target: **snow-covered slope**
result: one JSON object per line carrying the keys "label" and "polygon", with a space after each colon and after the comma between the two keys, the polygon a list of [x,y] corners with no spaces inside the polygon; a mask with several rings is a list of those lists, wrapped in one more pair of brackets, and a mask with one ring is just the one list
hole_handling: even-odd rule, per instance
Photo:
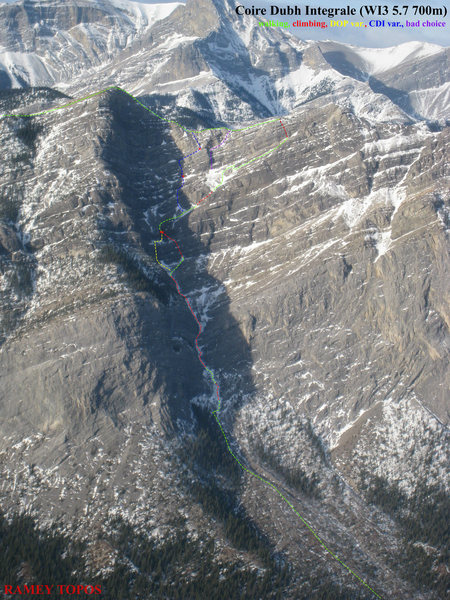
{"label": "snow-covered slope", "polygon": [[232,1],[203,0],[199,2],[189,2],[164,20],[158,23],[137,42],[110,62],[100,66],[91,72],[88,79],[84,76],[60,83],[59,87],[72,96],[88,93],[93,87],[99,89],[116,84],[152,103],[165,97],[164,105],[175,103],[209,119],[236,122],[286,113],[320,96],[324,103],[334,102],[372,121],[405,121],[410,118],[384,94],[374,93],[367,81],[352,78],[341,72],[328,62],[316,42],[303,42],[285,32],[258,26],[258,21],[251,17],[235,20]]}
{"label": "snow-covered slope", "polygon": [[374,74],[386,71],[386,70],[397,67],[406,60],[413,60],[434,55],[442,51],[442,47],[436,44],[417,42],[410,42],[387,48],[353,48],[356,55],[361,57],[367,65],[369,74]]}
{"label": "snow-covered slope", "polygon": [[136,20],[136,22],[149,27],[156,21],[166,18],[178,6],[182,4],[181,2],[156,3],[150,2],[140,2],[129,0],[109,0],[114,7],[128,14],[133,15]]}
{"label": "snow-covered slope", "polygon": [[[57,0],[51,3],[37,0],[26,5],[14,4],[0,7],[0,21],[6,24],[0,30],[0,88],[46,85],[56,85],[68,93],[75,95],[112,85],[120,85],[136,95],[164,97],[205,116],[230,122],[287,113],[317,97],[336,103],[371,121],[408,121],[411,117],[442,121],[447,118],[449,93],[447,51],[438,45],[412,42],[389,48],[364,48],[331,42],[303,42],[286,32],[258,26],[258,21],[252,17],[234,18],[233,1],[201,0],[186,3],[151,4],[120,0]],[[437,65],[440,75],[439,81],[433,80],[430,73],[436,73]],[[70,10],[74,3],[78,8],[77,16]]]}
{"label": "snow-covered slope", "polygon": [[388,48],[363,48],[332,42],[320,42],[319,45],[326,60],[333,68],[342,74],[365,83],[376,93],[384,95],[411,117],[436,121],[444,123],[448,118],[450,108],[449,99],[450,90],[448,57],[449,49],[435,44],[411,42]]}
{"label": "snow-covered slope", "polygon": [[435,44],[413,41],[390,47],[380,48],[367,48],[359,47],[348,44],[342,44],[335,42],[322,42],[320,44],[324,51],[340,51],[346,55],[347,60],[351,60],[354,65],[360,67],[368,76],[382,73],[399,66],[406,61],[415,60],[426,57],[430,57],[443,51],[442,46]]}
{"label": "snow-covered slope", "polygon": [[140,96],[166,99],[211,119],[229,122],[286,113],[320,96],[324,103],[331,101],[371,121],[404,121],[417,118],[446,121],[449,93],[447,51],[438,45],[412,42],[389,48],[363,48],[332,42],[304,42],[283,30],[259,27],[257,19],[249,16],[235,19],[234,0],[201,0],[164,4],[142,3],[125,0],[56,0],[50,3],[43,0],[36,0],[26,4],[13,4],[0,7],[0,88],[46,85],[59,87],[69,94],[76,95],[113,85],[119,85]]}
{"label": "snow-covered slope", "polygon": [[51,85],[72,78],[88,69],[110,61],[116,54],[130,45],[157,22],[165,18],[178,7],[181,3],[148,4],[123,0],[57,0],[53,2],[38,0],[24,4],[17,3],[0,6],[0,88]]}
{"label": "snow-covered slope", "polygon": [[[445,487],[448,403],[444,400],[448,370],[448,128],[414,121],[416,117],[443,118],[448,101],[447,51],[421,44],[380,51],[301,41],[283,32],[261,27],[251,17],[236,20],[231,0],[188,0],[185,6],[143,6],[140,4],[84,0],[29,2],[0,9],[0,43],[4,49],[3,87],[50,83],[60,89],[1,90],[0,114],[29,113],[67,102],[64,110],[50,111],[36,119],[0,118],[0,502],[7,509],[34,512],[42,523],[63,516],[112,549],[111,519],[118,517],[130,524],[129,537],[141,532],[167,542],[166,531],[178,539],[180,517],[187,522],[193,539],[212,539],[215,558],[222,553],[266,577],[268,565],[244,550],[240,533],[235,548],[227,537],[236,516],[247,514],[268,541],[267,552],[292,571],[293,579],[281,594],[240,591],[215,597],[360,598],[361,579],[353,581],[353,591],[317,585],[330,580],[343,584],[350,577],[304,526],[306,520],[326,541],[330,548],[383,597],[397,600],[436,600],[423,583],[440,585],[445,556],[438,539],[412,527],[409,540],[397,534],[407,519],[432,518],[431,535],[436,531],[435,517]],[[218,388],[205,376],[203,361],[219,385],[224,429],[237,453],[253,471],[276,485],[295,508],[297,515],[259,478],[235,476],[227,460],[236,468],[211,413],[216,414]],[[156,263],[155,242],[163,225],[169,235],[157,248],[158,263],[176,268],[181,250],[185,259],[173,273],[197,323],[165,270]],[[252,121],[229,132],[215,125],[221,121]],[[195,122],[195,136],[174,123],[181,118]],[[201,362],[195,349],[198,322],[202,325]],[[139,96],[139,103],[117,87],[92,95],[106,86],[121,86]],[[419,553],[420,544],[432,552],[434,565]],[[156,118],[144,104],[155,105],[167,120]],[[172,217],[197,202],[197,209]],[[184,570],[187,582],[197,566]],[[79,102],[61,98],[61,89]],[[234,489],[236,501],[223,503]],[[255,116],[281,115],[258,121]]]}
{"label": "snow-covered slope", "polygon": [[[123,92],[114,90],[38,120],[33,141],[32,121],[1,120],[0,198],[14,198],[14,207],[2,202],[5,218],[0,224],[3,344],[0,348],[1,457],[2,504],[37,511],[41,518],[78,515],[85,529],[108,529],[103,520],[117,515],[143,528],[165,527],[178,509],[201,540],[202,507],[183,490],[182,477],[204,489],[206,475],[217,485],[228,485],[222,463],[184,476],[187,449],[177,452],[162,432],[178,430],[171,438],[182,445],[186,430],[198,441],[190,404],[216,408],[217,397],[193,350],[197,327],[184,303],[177,300],[175,285],[154,260],[158,227],[177,212],[177,197],[186,208],[211,192],[222,173],[228,174],[225,184],[169,231],[186,257],[176,272],[177,282],[202,324],[201,355],[220,383],[225,428],[250,467],[282,489],[305,519],[316,527],[338,555],[351,558],[354,569],[385,597],[401,600],[435,600],[430,592],[415,589],[398,567],[396,528],[364,495],[364,487],[381,481],[414,499],[419,484],[429,492],[445,482],[444,379],[447,363],[445,202],[448,195],[446,164],[448,129],[429,128],[426,124],[371,123],[330,102],[331,94],[314,98],[279,120],[229,132],[208,128],[193,137],[173,124],[157,119]],[[246,477],[238,499],[300,578],[317,579],[317,568],[334,569],[334,565],[269,487]],[[157,248],[161,263],[175,266],[180,256],[170,243]],[[297,82],[315,73],[313,57],[305,54]],[[221,460],[220,436],[214,435],[207,451]],[[38,101],[22,91],[14,110]],[[295,590],[283,599],[315,598]],[[223,531],[214,531],[219,546],[225,544]],[[185,184],[179,196],[181,156]],[[336,581],[347,576],[336,563]],[[333,598],[355,598],[353,593],[333,594]],[[418,534],[411,543],[429,541]]]}
{"label": "snow-covered slope", "polygon": [[[137,43],[123,55],[95,71],[96,87],[118,84],[134,93],[145,96],[166,97],[166,103],[176,99],[176,103],[210,118],[230,122],[287,113],[319,96],[324,103],[331,101],[371,121],[407,121],[418,118],[445,121],[448,78],[447,51],[437,45],[414,42],[386,49],[367,49],[329,42],[304,42],[282,30],[259,27],[257,19],[247,16],[235,20],[233,0],[199,0],[187,4],[153,27],[150,35],[144,34],[142,43]],[[84,80],[74,80],[63,88],[74,94],[87,91]],[[443,87],[430,105],[428,90],[437,84]],[[441,74],[439,81],[431,84],[432,72]]]}

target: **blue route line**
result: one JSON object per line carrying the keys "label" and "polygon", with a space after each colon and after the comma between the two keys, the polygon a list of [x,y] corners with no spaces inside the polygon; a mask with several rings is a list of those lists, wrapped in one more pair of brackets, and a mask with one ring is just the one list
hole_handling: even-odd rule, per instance
{"label": "blue route line", "polygon": [[[156,259],[160,266],[165,269],[175,285],[178,293],[184,300],[198,327],[198,332],[195,339],[195,345],[199,361],[209,376],[215,388],[217,400],[217,408],[212,413],[224,438],[228,451],[243,470],[270,487],[275,492],[280,496],[289,507],[299,518],[322,547],[331,556],[363,585],[373,593],[378,599],[382,600],[381,596],[377,593],[354,571],[335,554],[325,543],[287,497],[272,483],[266,478],[261,476],[250,468],[234,453],[218,415],[223,410],[219,384],[212,369],[208,367],[203,358],[203,353],[199,344],[199,339],[203,331],[201,321],[194,311],[189,298],[183,293],[179,284],[173,273],[185,260],[178,242],[167,234],[162,228],[163,223],[171,221],[175,222],[190,213],[198,204],[186,210],[181,207],[178,201],[178,192],[183,186],[184,177],[182,161],[200,151],[201,147],[196,135],[191,132],[198,145],[198,149],[178,160],[181,171],[182,184],[177,191],[177,200],[178,206],[183,212],[160,223],[159,228],[162,239],[154,242],[155,246]],[[156,245],[163,242],[164,237],[175,244],[181,258],[177,266],[171,269],[159,261],[157,256]],[[223,145],[229,137],[232,130],[229,131],[224,140],[208,152],[210,160],[210,168],[213,169],[213,150]],[[201,200],[204,200],[210,196],[213,191]],[[280,119],[282,125],[287,137],[286,129]]]}

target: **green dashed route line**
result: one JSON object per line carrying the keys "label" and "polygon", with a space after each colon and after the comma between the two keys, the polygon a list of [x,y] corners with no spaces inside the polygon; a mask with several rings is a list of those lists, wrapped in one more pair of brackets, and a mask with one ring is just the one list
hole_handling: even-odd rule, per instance
{"label": "green dashed route line", "polygon": [[[220,395],[220,389],[213,372],[204,362],[202,358],[202,352],[197,342],[202,332],[202,325],[194,312],[188,299],[181,291],[177,280],[173,277],[173,273],[183,262],[184,258],[178,243],[167,235],[161,228],[164,223],[178,220],[190,213],[224,184],[225,174],[229,171],[236,171],[275,151],[288,141],[286,131],[282,122],[281,124],[286,134],[286,138],[280,144],[240,165],[231,165],[225,168],[220,181],[214,189],[197,203],[181,213],[160,223],[159,228],[162,239],[154,242],[157,261],[168,273],[175,284],[179,295],[183,297],[199,328],[195,342],[200,362],[209,375],[216,388],[218,402],[217,409],[212,412],[226,443],[227,448],[231,456],[244,471],[265,484],[275,491],[296,515],[326,552],[333,558],[349,573],[355,577],[358,581],[378,598],[382,600],[381,596],[330,549],[307,521],[294,506],[273,483],[256,473],[243,464],[238,457],[234,454],[224,429],[218,417],[222,405]],[[142,107],[156,117],[166,122],[175,124],[185,131],[191,133],[224,129],[235,132],[241,132],[252,128],[279,121],[279,119],[273,119],[240,129],[231,129],[224,127],[207,128],[200,130],[187,129],[176,121],[168,119],[159,115],[146,106],[130,93],[117,86],[112,86],[60,106],[30,114],[6,114],[0,115],[0,121],[8,117],[19,118],[38,117],[71,107],[112,90],[116,90],[125,94]],[[171,269],[161,263],[157,257],[156,244],[162,242],[164,236],[174,242],[181,256],[179,263]]]}
{"label": "green dashed route line", "polygon": [[[163,242],[163,236],[169,237],[162,231],[162,224],[180,219],[191,212],[195,209],[198,208],[201,203],[208,198],[220,187],[224,185],[225,175],[228,171],[237,171],[253,162],[270,154],[282,146],[289,139],[285,138],[281,143],[262,154],[257,156],[246,162],[237,166],[233,165],[226,167],[222,173],[220,182],[204,197],[188,209],[174,217],[166,219],[159,224],[159,228],[161,235],[161,239],[154,242],[156,260],[161,267],[168,271],[170,275],[184,262],[184,258],[177,243],[177,247],[181,256],[180,260],[176,266],[171,269],[159,261],[157,250],[157,244]],[[274,120],[259,124],[260,125],[274,122],[279,120]],[[244,131],[251,127],[238,130],[232,130],[233,132],[238,131]]]}
{"label": "green dashed route line", "polygon": [[[178,123],[178,122],[159,115],[141,102],[135,96],[118,86],[110,86],[99,91],[53,108],[33,113],[26,114],[16,113],[7,113],[0,115],[0,120],[9,117],[23,118],[36,117],[45,115],[74,106],[85,101],[101,95],[113,90],[119,91],[130,97],[133,101],[162,121],[176,125],[186,132],[199,132],[219,130],[229,128],[223,127],[206,128],[199,130],[189,129]],[[278,121],[278,119],[273,119],[259,123],[240,129],[233,129],[237,132],[242,131],[263,125],[264,124]]]}

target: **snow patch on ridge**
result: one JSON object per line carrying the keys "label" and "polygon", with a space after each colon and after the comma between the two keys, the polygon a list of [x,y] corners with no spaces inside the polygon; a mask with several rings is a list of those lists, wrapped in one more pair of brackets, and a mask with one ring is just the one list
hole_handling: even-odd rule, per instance
{"label": "snow patch on ridge", "polygon": [[[117,51],[130,45],[136,37],[151,27],[157,22],[167,17],[182,4],[178,2],[163,4],[142,3],[129,0],[113,0],[106,2],[98,0],[94,3],[109,19],[114,18],[113,24],[106,25],[100,21],[80,23],[68,30],[56,29],[54,24],[47,19],[51,33],[39,33],[44,21],[34,24],[36,43],[33,51],[22,52],[23,43],[13,39],[11,47],[0,47],[0,72],[5,71],[11,80],[12,87],[23,87],[24,83],[33,86],[52,85],[56,82],[71,79],[84,66],[86,70],[92,68],[98,69],[106,64]],[[46,5],[39,3],[41,7]],[[48,6],[52,7],[52,2]]]}
{"label": "snow patch on ridge", "polygon": [[177,7],[182,5],[182,3],[178,2],[163,4],[156,4],[144,2],[137,2],[129,0],[110,0],[110,3],[115,7],[125,11],[130,12],[136,17],[143,19],[149,25],[150,25],[169,16]]}
{"label": "snow patch on ridge", "polygon": [[351,198],[342,203],[336,216],[342,217],[350,229],[359,223],[371,206],[375,204],[384,204],[392,206],[395,214],[406,197],[406,190],[400,189],[381,188],[373,192],[362,198]]}
{"label": "snow patch on ridge", "polygon": [[415,60],[433,55],[440,52],[444,49],[437,44],[425,43],[417,41],[413,41],[390,47],[384,48],[362,48],[354,46],[350,46],[353,52],[362,59],[368,74],[373,75],[378,73],[385,72],[399,65],[406,60]]}

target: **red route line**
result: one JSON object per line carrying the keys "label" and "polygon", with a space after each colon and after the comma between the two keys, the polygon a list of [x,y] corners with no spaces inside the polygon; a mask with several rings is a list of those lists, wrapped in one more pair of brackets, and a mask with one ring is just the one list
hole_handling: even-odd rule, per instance
{"label": "red route line", "polygon": [[[195,344],[199,360],[204,369],[211,377],[216,389],[216,394],[218,402],[217,408],[213,413],[224,436],[229,450],[232,455],[241,467],[246,471],[250,472],[259,479],[269,485],[287,502],[290,507],[300,518],[314,536],[325,550],[350,573],[353,575],[378,598],[382,598],[372,588],[333,553],[318,536],[307,522],[286,499],[273,484],[244,467],[234,455],[231,450],[221,424],[217,416],[221,409],[220,389],[219,384],[215,379],[213,371],[208,368],[202,357],[202,352],[199,345],[199,339],[203,331],[201,323],[194,311],[187,296],[183,294],[177,281],[171,272],[167,272],[175,284],[178,294],[183,298],[198,326],[198,332],[195,338]],[[160,228],[160,234],[175,244],[182,259],[184,262],[184,256],[177,241],[162,230]],[[216,190],[212,190],[209,194],[196,203],[198,205],[209,197]],[[280,122],[287,137],[288,135],[284,125],[280,118]],[[200,151],[202,148],[196,138]],[[181,177],[185,177],[183,171]]]}
{"label": "red route line", "polygon": [[[179,294],[185,301],[199,328],[195,341],[195,345],[197,350],[199,360],[204,368],[212,377],[212,379],[216,387],[216,391],[218,402],[218,411],[221,408],[220,389],[219,385],[216,381],[213,373],[206,365],[202,358],[202,353],[198,341],[203,331],[202,326],[192,307],[188,298],[181,291],[178,282],[172,274],[171,272],[168,272],[169,276],[174,282]],[[181,257],[184,262],[184,256],[178,243],[175,239],[171,237],[164,231],[160,229],[160,234],[174,243]],[[195,204],[198,205],[212,195],[215,190],[212,190],[204,197]],[[280,121],[287,138],[288,134],[284,125],[280,118]],[[200,151],[202,148],[197,138],[194,136],[198,145]],[[182,169],[181,177],[184,179],[185,175]]]}
{"label": "red route line", "polygon": [[174,242],[178,250],[181,257],[182,258],[184,259],[184,257],[181,250],[179,245],[176,240],[172,238],[168,235],[164,231],[160,230],[160,234],[164,235],[166,237],[171,241]]}
{"label": "red route line", "polygon": [[213,189],[212,191],[196,203],[196,205],[198,205],[205,200],[210,196],[211,196],[214,191]]}
{"label": "red route line", "polygon": [[[212,372],[205,363],[202,358],[202,353],[198,341],[203,331],[201,323],[193,310],[189,300],[181,291],[178,282],[172,274],[171,272],[168,272],[169,276],[174,282],[179,294],[185,301],[198,326],[199,330],[195,339],[195,344],[197,351],[199,360],[204,368],[211,376],[216,388],[219,411],[221,406],[220,391],[219,385],[216,381]],[[160,229],[160,234],[164,236],[175,244],[178,251],[184,262],[184,256],[178,243],[175,239],[171,237],[164,231]],[[212,195],[215,190],[213,190],[195,204],[198,205]],[[288,135],[284,125],[280,119],[281,124],[287,137]],[[194,136],[199,147],[198,150],[201,150],[202,148],[197,138]],[[184,172],[182,171],[181,177],[184,178],[185,176]]]}
{"label": "red route line", "polygon": [[[169,272],[169,275],[176,285],[177,291],[179,294],[185,301],[188,307],[198,326],[198,331],[197,335],[195,339],[195,343],[198,355],[199,360],[206,371],[210,374],[210,371],[205,363],[202,358],[202,352],[199,346],[198,340],[202,333],[203,329],[201,323],[193,310],[189,300],[186,295],[182,293],[178,283],[176,279]],[[220,390],[219,385],[214,378],[214,382],[216,387],[216,391],[218,402],[218,406],[220,407],[221,400],[220,399]],[[179,250],[182,257],[184,258],[178,245],[177,242],[162,232],[169,239],[175,242]]]}

